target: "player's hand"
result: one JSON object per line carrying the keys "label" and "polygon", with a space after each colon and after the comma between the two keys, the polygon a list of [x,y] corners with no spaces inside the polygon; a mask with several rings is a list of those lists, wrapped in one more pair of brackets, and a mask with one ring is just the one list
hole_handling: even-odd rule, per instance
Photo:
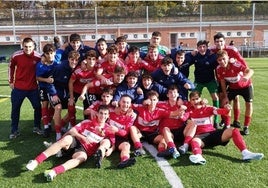
{"label": "player's hand", "polygon": [[137,89],[137,94],[142,95],[143,95],[143,91],[139,86]]}
{"label": "player's hand", "polygon": [[9,85],[11,89],[14,89],[14,85],[15,84],[11,83]]}
{"label": "player's hand", "polygon": [[80,95],[78,99],[82,101],[86,100],[85,99],[85,95]]}

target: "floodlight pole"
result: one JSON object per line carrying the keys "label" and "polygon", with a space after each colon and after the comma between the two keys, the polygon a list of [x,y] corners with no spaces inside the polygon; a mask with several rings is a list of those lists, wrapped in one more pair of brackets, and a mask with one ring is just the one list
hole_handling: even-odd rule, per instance
{"label": "floodlight pole", "polygon": [[12,7],[11,11],[12,15],[12,24],[13,32],[14,44],[16,44],[16,34],[15,25],[15,21],[14,10]]}
{"label": "floodlight pole", "polygon": [[98,29],[97,22],[98,24],[97,11],[97,6],[95,6],[95,34],[96,36],[95,38],[97,41],[98,37]]}
{"label": "floodlight pole", "polygon": [[253,3],[252,14],[252,22],[251,37],[251,43],[253,47],[254,35],[255,21],[255,3]]}
{"label": "floodlight pole", "polygon": [[56,37],[57,33],[57,29],[56,18],[55,8],[53,8],[53,14],[54,28],[54,34]]}
{"label": "floodlight pole", "polygon": [[199,33],[199,40],[201,40],[202,34],[202,3],[200,6],[200,20]]}

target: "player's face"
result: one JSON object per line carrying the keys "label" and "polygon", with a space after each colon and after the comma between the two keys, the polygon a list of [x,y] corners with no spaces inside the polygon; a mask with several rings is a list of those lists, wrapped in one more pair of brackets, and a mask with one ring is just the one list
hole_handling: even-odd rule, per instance
{"label": "player's face", "polygon": [[174,90],[169,90],[167,94],[167,96],[169,99],[173,99],[177,100],[177,99],[179,95],[179,94],[177,89],[172,89]]}
{"label": "player's face", "polygon": [[200,44],[197,48],[198,52],[202,55],[206,55],[205,54],[208,48],[207,45],[203,44],[201,46]]}
{"label": "player's face", "polygon": [[201,100],[201,98],[197,95],[194,96],[190,98],[190,102],[192,106],[196,107],[200,104]]}
{"label": "player's face", "polygon": [[119,51],[125,51],[126,49],[127,43],[125,42],[121,42],[117,43],[117,44]]}
{"label": "player's face", "polygon": [[108,52],[108,61],[111,63],[116,63],[116,62],[118,58],[118,53],[114,52],[110,52],[109,54]]}
{"label": "player's face", "polygon": [[93,68],[95,66],[96,62],[96,57],[87,57],[86,60],[86,68],[89,69]]}
{"label": "player's face", "polygon": [[150,59],[155,60],[157,60],[159,53],[158,49],[149,49],[149,53],[148,51]]}
{"label": "player's face", "polygon": [[106,52],[107,46],[107,44],[103,41],[102,41],[97,44],[97,48],[99,52]]}
{"label": "player's face", "polygon": [[122,97],[119,102],[119,104],[121,111],[126,112],[128,111],[131,105],[131,98],[129,97]]}
{"label": "player's face", "polygon": [[227,67],[229,61],[229,57],[226,55],[223,56],[218,58],[217,59],[218,64],[222,67]]}
{"label": "player's face", "polygon": [[156,107],[156,106],[158,102],[159,101],[157,96],[153,95],[154,96],[150,96],[149,98],[151,102],[150,105],[152,107]]}
{"label": "player's face", "polygon": [[224,38],[218,38],[220,39],[215,39],[215,41],[214,41],[217,49],[222,49],[220,50],[224,49],[225,43],[225,42]]}
{"label": "player's face", "polygon": [[179,66],[182,65],[185,59],[185,56],[183,55],[176,55],[176,61]]}
{"label": "player's face", "polygon": [[151,41],[151,43],[155,45],[159,45],[161,41],[161,37],[159,36],[152,36]]}
{"label": "player's face", "polygon": [[138,78],[137,78],[133,76],[129,76],[127,79],[128,86],[130,87],[134,87],[136,85]]}
{"label": "player's face", "polygon": [[161,64],[161,69],[162,69],[165,75],[170,75],[172,68],[172,64],[163,64],[162,66]]}
{"label": "player's face", "polygon": [[109,110],[100,110],[97,115],[99,122],[103,123],[106,122],[106,121],[109,117]]}
{"label": "player's face", "polygon": [[47,62],[53,62],[55,57],[55,52],[51,51],[52,52],[48,52],[44,53],[44,55],[46,59]]}
{"label": "player's face", "polygon": [[78,59],[74,58],[68,58],[69,64],[69,66],[73,69],[77,66],[78,62]]}
{"label": "player's face", "polygon": [[129,53],[129,55],[128,55],[131,62],[132,62],[136,63],[138,60],[140,56],[140,53],[138,51],[134,52]]}
{"label": "player's face", "polygon": [[113,79],[114,83],[120,83],[124,80],[125,76],[125,74],[117,73],[116,75],[115,73]]}
{"label": "player's face", "polygon": [[113,96],[108,93],[103,93],[101,96],[101,98],[103,102],[105,105],[109,105],[110,104],[113,97]]}
{"label": "player's face", "polygon": [[142,83],[144,88],[147,89],[149,89],[150,85],[151,87],[152,81],[150,78],[144,78],[143,80],[142,78]]}
{"label": "player's face", "polygon": [[72,48],[76,51],[78,51],[79,48],[81,44],[81,41],[71,41],[70,44]]}
{"label": "player's face", "polygon": [[23,50],[25,54],[29,55],[34,51],[34,47],[35,47],[33,42],[24,42],[23,45]]}

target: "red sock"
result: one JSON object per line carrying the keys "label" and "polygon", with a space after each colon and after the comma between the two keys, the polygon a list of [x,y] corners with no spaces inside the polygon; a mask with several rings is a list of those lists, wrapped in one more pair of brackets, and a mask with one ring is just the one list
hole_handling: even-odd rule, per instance
{"label": "red sock", "polygon": [[251,121],[251,117],[249,116],[245,116],[244,123],[245,126],[249,126]]}
{"label": "red sock", "polygon": [[45,107],[41,109],[42,111],[41,110],[42,116],[42,120],[44,125],[48,125],[49,121],[49,113],[48,108]]}
{"label": "red sock", "polygon": [[61,126],[59,125],[54,125],[55,131],[57,133],[61,133]]}
{"label": "red sock", "polygon": [[135,142],[134,145],[135,149],[138,149],[142,147],[142,143],[140,142]]}
{"label": "red sock", "polygon": [[75,106],[72,106],[68,105],[68,112],[69,120],[72,126],[75,126],[76,124],[76,119],[75,112],[76,114]]}
{"label": "red sock", "polygon": [[191,144],[192,151],[194,155],[198,154],[202,154],[202,150],[198,142],[194,141],[192,141]]}
{"label": "red sock", "polygon": [[159,146],[158,148],[158,152],[162,152],[165,151],[166,148],[163,146]]}
{"label": "red sock", "polygon": [[186,136],[184,142],[184,144],[189,144],[192,139],[192,136]]}
{"label": "red sock", "polygon": [[169,148],[175,148],[176,147],[174,143],[175,142],[168,142],[167,145]]}
{"label": "red sock", "polygon": [[47,159],[47,157],[42,151],[42,153],[38,155],[35,159],[38,163],[39,164],[43,162],[43,161]]}
{"label": "red sock", "polygon": [[234,143],[238,148],[241,152],[245,149],[246,149],[246,145],[244,140],[241,134],[240,133],[239,129],[235,128],[232,132],[232,138]]}
{"label": "red sock", "polygon": [[53,107],[49,107],[48,111],[49,115],[49,122],[51,122],[53,118],[54,114],[54,108]]}
{"label": "red sock", "polygon": [[59,166],[53,168],[53,169],[57,175],[65,172],[65,167],[64,169],[63,165],[59,165]]}
{"label": "red sock", "polygon": [[234,119],[235,121],[239,121],[240,115],[240,109],[234,109]]}
{"label": "red sock", "polygon": [[231,125],[231,116],[224,116],[225,125],[227,126]]}
{"label": "red sock", "polygon": [[122,161],[120,162],[125,161],[130,158],[128,157],[130,156],[123,156],[119,159]]}

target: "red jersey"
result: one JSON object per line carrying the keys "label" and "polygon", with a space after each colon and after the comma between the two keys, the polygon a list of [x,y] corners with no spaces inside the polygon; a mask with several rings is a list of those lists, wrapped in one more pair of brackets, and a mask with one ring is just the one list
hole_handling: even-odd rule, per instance
{"label": "red jersey", "polygon": [[170,112],[166,110],[156,107],[156,108],[153,112],[149,112],[147,106],[144,106],[140,104],[135,104],[131,107],[138,112],[138,116],[134,124],[140,131],[149,132],[154,132],[158,130],[159,128],[161,118],[162,119],[166,117],[170,116]]}
{"label": "red jersey", "polygon": [[227,115],[229,111],[229,110],[221,108],[222,109],[217,109],[216,107],[210,106],[203,106],[200,108],[191,108],[189,112],[189,116],[193,122],[194,122],[197,127],[196,132],[195,134],[198,135],[214,131],[215,129],[213,125],[214,124],[213,117],[215,115]]}
{"label": "red jersey", "polygon": [[148,71],[149,72],[153,72],[155,69],[155,67],[154,67],[145,61],[143,60],[137,62],[136,63],[132,62],[129,61],[126,66],[127,66],[127,69],[133,71],[139,71],[137,72],[144,70]]}
{"label": "red jersey", "polygon": [[[170,128],[171,130],[174,129],[178,129],[184,126],[185,121],[189,118],[189,113],[185,112],[183,116],[179,118],[174,118],[166,117],[162,119],[161,118],[160,125],[160,130],[161,132],[163,128],[166,127]],[[177,105],[171,106],[169,102],[167,101],[159,101],[157,105],[158,107],[163,109],[167,111],[175,111],[180,109],[180,106]]]}
{"label": "red jersey", "polygon": [[159,54],[157,60],[154,60],[150,59],[147,55],[144,59],[149,65],[150,66],[154,68],[152,71],[149,72],[152,72],[158,68],[161,67],[161,62],[164,57]]}
{"label": "red jersey", "polygon": [[33,52],[29,55],[25,54],[23,50],[19,50],[12,55],[11,58],[9,65],[8,75],[9,79],[9,83],[13,83],[15,88],[23,90],[32,90],[37,89],[36,71],[36,67],[37,63],[41,60],[41,58],[40,54],[35,51]]}
{"label": "red jersey", "polygon": [[127,69],[123,61],[119,60],[117,60],[115,64],[110,64],[110,62],[108,61],[104,61],[103,63],[99,64],[98,65],[99,68],[103,69],[103,76],[104,76],[109,79],[110,78],[113,76],[114,70],[116,66],[120,66],[125,68],[126,71]]}
{"label": "red jersey", "polygon": [[110,126],[110,125],[106,123],[102,130],[102,132],[98,131],[98,128],[99,124],[96,120],[90,121],[92,120],[85,120],[75,126],[76,130],[81,134],[87,137],[87,139],[92,143],[88,144],[86,143],[81,140],[79,140],[81,144],[84,148],[86,152],[88,155],[89,156],[93,155],[97,150],[101,141],[106,138],[110,140],[113,145],[115,142],[115,135],[111,133],[111,132],[107,130]]}
{"label": "red jersey", "polygon": [[86,83],[93,82],[91,81],[95,79],[95,68],[92,70],[82,70],[80,66],[75,69],[75,70],[72,74],[70,79],[75,80],[75,82],[73,84],[73,88],[74,92],[78,93],[82,93],[83,88]]}
{"label": "red jersey", "polygon": [[245,82],[246,81],[242,81],[243,73],[247,67],[241,64],[241,63],[237,61],[233,63],[231,63],[229,62],[226,68],[219,66],[216,69],[217,76],[219,80],[223,79],[229,82],[229,88],[234,89],[239,89],[249,87],[252,83],[251,79],[249,79]]}
{"label": "red jersey", "polygon": [[[233,46],[226,46],[226,44],[223,50],[225,50],[227,53],[229,57],[229,58],[233,58],[240,62],[245,66],[247,67],[247,63],[246,62],[239,52],[237,48]],[[217,46],[212,46],[211,48],[210,46],[210,50],[214,53],[216,53],[220,50],[215,47]]]}
{"label": "red jersey", "polygon": [[130,116],[123,114],[118,114],[114,112],[110,112],[109,120],[108,123],[113,126],[117,127],[120,130],[115,134],[121,137],[127,138],[128,137],[130,128],[133,124],[135,120],[135,117]]}

